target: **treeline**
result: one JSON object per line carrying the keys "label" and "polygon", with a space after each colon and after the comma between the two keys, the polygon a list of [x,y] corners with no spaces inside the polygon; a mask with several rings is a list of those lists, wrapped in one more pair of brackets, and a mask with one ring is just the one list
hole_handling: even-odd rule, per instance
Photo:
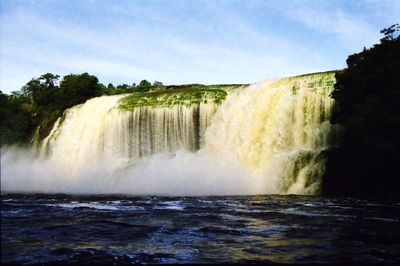
{"label": "treeline", "polygon": [[335,75],[337,81],[332,95],[336,105],[332,118],[332,122],[342,125],[344,130],[340,146],[329,153],[327,170],[324,182],[324,191],[329,194],[353,194],[361,193],[365,195],[388,194],[398,196],[400,191],[400,63],[400,27],[398,23],[381,31],[384,35],[380,42],[369,49],[365,49],[361,52],[349,56],[347,60],[347,68]]}
{"label": "treeline", "polygon": [[45,137],[50,131],[55,121],[66,109],[78,104],[82,103],[91,98],[104,95],[111,95],[136,92],[142,93],[154,90],[162,90],[166,88],[161,82],[156,81],[152,84],[146,80],[142,80],[137,86],[135,83],[131,85],[123,84],[115,86],[111,83],[106,86],[98,81],[97,77],[88,73],[78,74],[70,74],[65,76],[60,80],[60,76],[51,73],[47,73],[31,80],[18,91],[14,91],[9,95],[5,94],[0,91],[0,118],[1,122],[0,129],[1,141],[0,145],[20,143],[29,143],[37,128],[38,129],[37,136],[41,138]]}

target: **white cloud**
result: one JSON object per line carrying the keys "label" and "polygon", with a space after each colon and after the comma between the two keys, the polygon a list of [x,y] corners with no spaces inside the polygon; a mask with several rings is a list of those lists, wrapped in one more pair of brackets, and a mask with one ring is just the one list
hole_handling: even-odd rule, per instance
{"label": "white cloud", "polygon": [[[55,71],[59,74],[75,73],[87,71],[109,81],[113,79],[124,80],[129,83],[141,79],[160,80],[166,83],[177,83],[200,82],[205,83],[238,82],[252,82],[274,75],[282,75],[283,71],[276,71],[277,68],[294,73],[300,66],[294,66],[285,58],[278,54],[269,53],[268,49],[274,50],[286,46],[288,51],[292,51],[289,45],[280,40],[269,38],[253,29],[238,17],[231,14],[218,13],[219,17],[227,24],[232,26],[226,29],[241,33],[239,37],[245,39],[250,49],[244,49],[233,43],[211,41],[208,39],[195,43],[183,36],[172,36],[167,33],[152,34],[153,30],[139,25],[120,25],[119,31],[101,31],[78,25],[70,24],[66,21],[50,21],[22,10],[17,11],[5,19],[13,26],[4,26],[6,35],[10,35],[17,30],[21,31],[6,39],[2,54],[6,56],[2,65],[9,64],[11,59],[16,58],[25,64],[38,65],[47,72]],[[11,76],[9,70],[3,79],[9,80]],[[2,88],[8,87],[12,83],[2,82]],[[21,41],[27,35],[32,40],[27,42]],[[266,47],[262,54],[258,53],[260,48]],[[193,29],[200,26],[186,25]],[[18,71],[18,65],[14,65],[14,71]],[[232,25],[233,20],[239,24]],[[168,20],[173,24],[173,19]],[[24,84],[26,79],[20,82]]]}
{"label": "white cloud", "polygon": [[[101,9],[102,2],[96,2],[92,4],[103,12],[94,18],[94,25],[85,20],[73,20],[68,16],[51,17],[30,9],[16,8],[7,13],[1,13],[0,80],[0,89],[17,88],[15,84],[23,84],[36,75],[39,69],[44,72],[53,72],[61,75],[86,71],[99,77],[101,82],[138,82],[142,79],[159,80],[165,83],[221,83],[254,82],[265,79],[343,67],[350,50],[355,52],[379,39],[379,32],[362,16],[350,14],[346,11],[333,5],[315,4],[308,2],[285,2],[283,7],[272,2],[249,2],[248,9],[235,6],[228,2],[207,1],[198,6],[190,2],[177,1],[165,11],[151,4],[122,6],[119,2],[111,3],[105,11]],[[312,42],[305,36],[296,39],[286,32],[281,32],[272,25],[250,19],[252,13],[262,9],[266,10],[262,16],[278,15],[281,23],[292,23],[296,21],[300,25],[299,29],[312,29]],[[328,42],[323,48],[318,47],[320,38],[327,38]],[[194,12],[188,15],[182,11]],[[19,78],[17,72],[23,73]]]}
{"label": "white cloud", "polygon": [[314,8],[306,7],[297,7],[297,8],[289,10],[287,14],[290,18],[302,23],[308,27],[323,33],[332,34],[336,36],[340,42],[348,46],[360,46],[369,45],[379,40],[379,32],[377,32],[375,28],[368,24],[368,22],[352,14],[350,14],[332,7],[324,8],[312,7]]}

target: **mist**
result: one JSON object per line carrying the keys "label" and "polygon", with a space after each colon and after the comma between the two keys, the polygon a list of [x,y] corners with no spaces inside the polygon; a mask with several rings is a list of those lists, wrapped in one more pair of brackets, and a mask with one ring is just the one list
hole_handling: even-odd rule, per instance
{"label": "mist", "polygon": [[257,178],[238,165],[233,165],[222,159],[205,153],[201,150],[195,153],[184,151],[179,151],[172,155],[160,154],[139,160],[125,167],[113,168],[110,163],[101,163],[74,173],[69,173],[65,168],[54,165],[50,159],[38,155],[33,150],[11,147],[1,150],[1,192],[48,193],[87,194],[119,194],[142,195],[179,196],[235,195],[265,194],[266,186],[261,178]]}

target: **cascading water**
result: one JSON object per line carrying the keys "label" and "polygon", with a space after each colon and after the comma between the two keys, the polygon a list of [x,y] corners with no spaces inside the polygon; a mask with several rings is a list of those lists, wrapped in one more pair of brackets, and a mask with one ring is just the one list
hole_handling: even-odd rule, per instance
{"label": "cascading water", "polygon": [[334,73],[330,72],[278,80],[256,84],[238,92],[227,99],[219,109],[206,133],[206,149],[211,153],[224,155],[226,159],[247,169],[255,176],[265,177],[264,192],[269,193],[314,194],[319,192],[323,172],[324,174],[325,160],[321,152],[333,144],[332,136],[335,130],[329,122],[333,101],[330,95],[334,82]]}
{"label": "cascading water", "polygon": [[29,169],[29,179],[20,159],[17,168],[12,166],[15,158],[9,154],[2,157],[2,190],[18,191],[86,193],[112,193],[178,195],[212,195],[277,193],[312,194],[318,193],[325,163],[322,151],[332,145],[331,134],[335,131],[329,121],[333,101],[329,96],[334,84],[334,72],[302,76],[260,83],[232,92],[220,106],[212,101],[190,104],[174,104],[170,106],[142,106],[127,110],[118,107],[124,95],[94,98],[81,105],[69,109],[56,123],[50,134],[42,143],[42,159],[25,158],[25,163]]}
{"label": "cascading water", "polygon": [[109,96],[92,99],[83,104],[70,109],[65,115],[58,120],[50,134],[43,142],[44,153],[48,154],[52,162],[70,173],[77,173],[99,164],[108,164],[112,168],[121,168],[142,158],[155,154],[171,153],[180,150],[195,151],[199,149],[202,138],[212,115],[218,107],[213,103],[201,103],[188,106],[184,105],[176,105],[169,107],[139,107],[130,112],[118,108],[119,101],[125,96]]}

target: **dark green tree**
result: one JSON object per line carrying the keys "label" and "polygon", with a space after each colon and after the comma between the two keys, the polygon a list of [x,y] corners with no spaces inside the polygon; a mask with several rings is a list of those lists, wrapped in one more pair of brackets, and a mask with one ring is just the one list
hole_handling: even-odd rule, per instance
{"label": "dark green tree", "polygon": [[105,92],[107,92],[107,88],[104,84],[100,83],[98,83],[99,89],[101,93],[99,94],[104,95],[109,95]]}
{"label": "dark green tree", "polygon": [[30,80],[22,89],[22,92],[30,97],[34,110],[35,111],[40,112],[44,108],[52,103],[50,100],[58,89],[58,82],[59,76],[51,73],[42,74],[39,78]]}
{"label": "dark green tree", "polygon": [[400,163],[400,51],[399,25],[397,24],[381,31],[385,34],[380,43],[369,49],[365,49],[361,52],[348,57],[347,62],[348,67],[336,75],[336,84],[332,95],[335,100],[336,107],[332,118],[332,122],[341,124],[344,128],[343,136],[340,148],[330,154],[325,185],[325,191],[335,193],[343,192],[350,194],[355,191],[366,193],[380,193],[400,191],[400,181],[398,170]]}
{"label": "dark green tree", "polygon": [[152,88],[151,83],[146,80],[142,80],[139,84],[139,85],[136,86],[136,91],[141,92],[147,92]]}
{"label": "dark green tree", "polygon": [[115,93],[115,88],[113,84],[111,83],[110,83],[106,86],[102,84],[99,84],[99,85],[101,88],[101,95],[114,95]]}
{"label": "dark green tree", "polygon": [[0,122],[1,120],[0,129],[0,146],[4,144],[13,144],[17,142],[27,141],[32,127],[31,122],[31,99],[27,96],[23,94],[18,92],[13,92],[10,96],[3,94],[0,90]]}
{"label": "dark green tree", "polygon": [[[18,92],[14,92],[10,95],[0,93],[0,116],[1,120],[0,131],[2,144],[12,144],[18,142],[28,143],[31,139],[34,132],[38,132],[40,138],[47,136],[57,119],[62,114],[64,110],[91,98],[105,94],[116,94],[116,89],[111,84],[107,87],[99,83],[97,77],[85,73],[77,75],[73,74],[64,76],[59,87],[58,82],[59,76],[51,73],[47,73],[31,80]],[[131,89],[131,86],[124,84],[123,89]]]}
{"label": "dark green tree", "polygon": [[110,82],[107,86],[107,89],[111,90],[115,90],[115,88],[113,84],[111,83]]}
{"label": "dark green tree", "polygon": [[101,86],[99,85],[97,77],[90,75],[87,72],[82,74],[72,74],[64,76],[60,84],[60,92],[58,96],[58,102],[62,103],[62,109],[68,108],[73,106],[84,102],[90,98],[100,96],[102,93]]}
{"label": "dark green tree", "polygon": [[115,94],[119,94],[132,92],[131,90],[131,86],[127,84],[122,84],[120,85],[119,85],[116,87]]}

